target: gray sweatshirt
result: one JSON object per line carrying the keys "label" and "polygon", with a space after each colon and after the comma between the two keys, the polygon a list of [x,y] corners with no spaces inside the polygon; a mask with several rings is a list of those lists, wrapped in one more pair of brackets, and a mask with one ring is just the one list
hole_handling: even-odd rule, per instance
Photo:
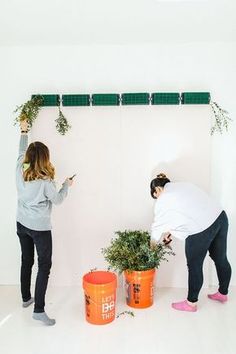
{"label": "gray sweatshirt", "polygon": [[28,135],[21,135],[19,147],[19,155],[17,160],[16,173],[16,183],[18,199],[17,206],[17,216],[16,220],[24,226],[32,230],[42,231],[51,230],[51,216],[52,204],[60,204],[68,194],[68,183],[64,183],[61,189],[57,193],[55,182],[48,179],[42,179],[26,182],[23,180],[23,159],[28,146]]}

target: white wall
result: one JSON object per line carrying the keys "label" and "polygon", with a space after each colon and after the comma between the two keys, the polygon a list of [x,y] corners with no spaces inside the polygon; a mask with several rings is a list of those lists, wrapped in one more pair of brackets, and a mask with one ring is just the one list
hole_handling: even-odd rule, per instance
{"label": "white wall", "polygon": [[[60,182],[67,175],[78,171],[78,183],[64,204],[54,211],[54,264],[51,280],[53,284],[79,284],[81,274],[90,267],[102,266],[103,262],[99,249],[106,245],[114,229],[130,227],[148,227],[152,217],[152,202],[148,194],[148,185],[151,178],[162,164],[174,179],[188,179],[200,184],[205,188],[210,188],[210,150],[208,133],[210,112],[209,107],[184,107],[153,107],[77,108],[64,109],[74,128],[67,137],[61,138],[53,132],[51,125],[56,116],[54,109],[43,110],[32,132],[32,139],[43,139],[50,146]],[[1,160],[4,172],[1,176],[3,192],[1,207],[1,252],[0,283],[18,283],[19,248],[15,234],[15,204],[14,169],[18,136],[16,130],[11,126],[12,112],[15,106],[28,99],[31,93],[73,93],[161,91],[210,91],[212,95],[234,114],[236,110],[233,95],[233,83],[235,76],[235,44],[209,44],[126,46],[34,47],[10,47],[1,49],[1,84],[2,88],[1,123],[2,138],[1,143]],[[236,226],[233,222],[235,211],[232,201],[233,180],[231,176],[235,169],[234,149],[227,148],[233,143],[233,133],[225,138],[215,138],[213,142],[212,175],[212,190],[223,203],[230,215],[231,231],[229,239],[231,260],[233,262],[235,241],[233,236]],[[185,260],[179,256],[169,264],[162,266],[159,273],[159,285],[181,286],[186,285]],[[164,146],[168,144],[168,154],[160,155],[155,159],[154,152],[156,148],[158,153],[162,138]],[[98,188],[90,191],[90,184],[93,178],[98,178]],[[134,146],[138,147],[138,153],[134,158],[134,169],[130,169],[130,161],[134,154]],[[177,151],[173,149],[173,138],[178,147]],[[108,166],[108,170],[99,169],[99,166]],[[228,171],[226,176],[222,166],[227,167]],[[144,138],[144,151],[141,144]],[[175,129],[171,131],[173,122]],[[176,248],[180,251],[180,244]],[[135,135],[130,134],[135,130]],[[134,185],[130,184],[135,179]]]}
{"label": "white wall", "polygon": [[[75,284],[77,276],[94,267],[104,267],[103,258],[100,253],[101,248],[108,245],[116,230],[133,229],[149,229],[153,216],[153,201],[150,197],[149,186],[151,180],[157,172],[163,170],[174,179],[193,181],[205,189],[209,189],[210,175],[210,142],[209,131],[210,127],[209,106],[195,107],[121,107],[68,108],[63,110],[69,118],[74,129],[63,139],[55,133],[55,129],[52,109],[44,109],[34,128],[32,136],[33,140],[41,140],[50,146],[52,153],[52,159],[58,167],[58,177],[60,181],[67,175],[78,172],[78,183],[70,190],[71,194],[62,207],[55,210],[54,216],[55,272],[54,282],[62,284]],[[182,254],[182,245],[176,242],[177,254],[175,261],[178,263],[179,271],[173,274],[173,270],[163,265],[163,271],[160,270],[159,285],[174,284],[185,285],[185,261]],[[200,135],[202,143],[196,150]],[[199,170],[203,171],[200,175]]]}

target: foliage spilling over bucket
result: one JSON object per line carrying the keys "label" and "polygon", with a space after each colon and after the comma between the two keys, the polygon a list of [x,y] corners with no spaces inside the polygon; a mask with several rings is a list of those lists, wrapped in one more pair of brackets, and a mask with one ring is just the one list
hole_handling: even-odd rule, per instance
{"label": "foliage spilling over bucket", "polygon": [[117,237],[111,240],[111,244],[109,247],[101,249],[105,259],[108,263],[110,268],[121,273],[126,270],[131,271],[143,271],[159,267],[162,260],[167,260],[166,256],[174,255],[173,251],[168,247],[161,243],[156,244],[151,246],[151,238],[149,232],[140,230],[127,230],[116,232]]}

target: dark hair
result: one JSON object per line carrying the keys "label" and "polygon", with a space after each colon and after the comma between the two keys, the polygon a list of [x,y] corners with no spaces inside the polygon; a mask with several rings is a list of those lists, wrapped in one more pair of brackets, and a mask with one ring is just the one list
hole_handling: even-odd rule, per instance
{"label": "dark hair", "polygon": [[156,178],[151,181],[150,186],[150,191],[152,198],[156,199],[155,195],[153,194],[156,192],[155,188],[158,187],[159,187],[163,188],[165,185],[166,184],[170,182],[170,181],[164,173],[159,173]]}

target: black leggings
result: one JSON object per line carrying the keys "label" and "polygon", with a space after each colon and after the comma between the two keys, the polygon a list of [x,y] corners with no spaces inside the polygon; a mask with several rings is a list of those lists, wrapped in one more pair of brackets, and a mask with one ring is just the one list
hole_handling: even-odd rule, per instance
{"label": "black leggings", "polygon": [[203,283],[203,273],[202,269],[204,260],[208,250],[210,256],[215,263],[219,284],[219,292],[225,295],[228,293],[228,289],[231,276],[231,267],[227,259],[227,243],[228,221],[227,214],[223,211],[213,224],[208,228],[202,232],[189,236],[185,242],[185,252],[187,260],[188,272],[188,301],[193,302],[197,302],[199,293]]}
{"label": "black leggings", "polygon": [[34,246],[35,244],[38,257],[38,271],[35,288],[35,303],[34,312],[44,312],[45,301],[45,297],[51,265],[52,247],[52,240],[51,231],[37,231],[29,229],[25,227],[21,224],[17,222],[17,234],[19,238],[21,246],[22,255],[21,260],[21,291],[23,302],[28,301],[31,297],[30,287],[31,285],[31,279],[32,267],[34,263]]}

